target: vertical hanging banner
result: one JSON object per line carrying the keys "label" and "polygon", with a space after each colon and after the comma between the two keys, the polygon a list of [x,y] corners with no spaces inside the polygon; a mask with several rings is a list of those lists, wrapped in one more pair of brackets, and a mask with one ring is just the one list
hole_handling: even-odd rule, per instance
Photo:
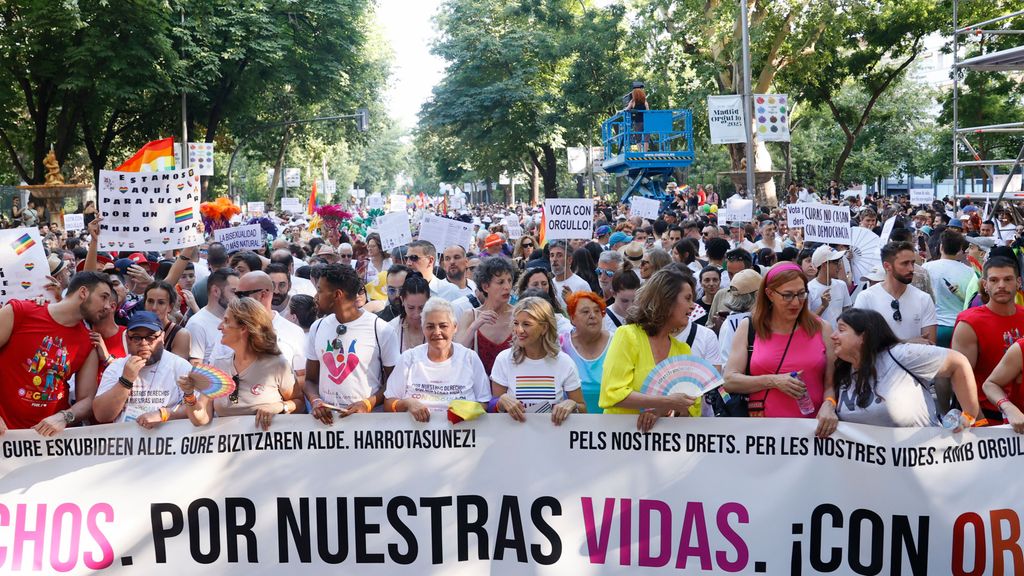
{"label": "vertical hanging banner", "polygon": [[765,94],[761,95],[754,95],[754,107],[755,131],[757,138],[763,141],[790,141],[789,122],[789,117],[791,109],[791,103],[786,94]]}
{"label": "vertical hanging banner", "polygon": [[98,209],[101,216],[99,250],[134,251],[160,251],[187,247],[202,244],[203,237],[199,230],[200,214],[199,208],[200,192],[199,175],[193,168],[159,172],[125,172],[105,170],[100,172]]}
{"label": "vertical hanging banner", "polygon": [[412,240],[411,228],[408,214],[403,211],[398,212],[392,212],[379,217],[376,221],[376,227],[381,237],[382,251],[389,252],[395,248],[409,244]]}
{"label": "vertical hanging banner", "polygon": [[849,206],[835,206],[817,203],[804,203],[799,205],[803,216],[804,237],[805,241],[822,243],[850,245],[851,241],[850,216]]}
{"label": "vertical hanging banner", "polygon": [[215,144],[211,142],[188,142],[188,151],[189,167],[194,168],[200,176],[214,176],[214,150]]}
{"label": "vertical hanging banner", "polygon": [[563,239],[567,240],[576,239],[593,239],[594,201],[590,199],[546,199],[544,204],[545,222],[545,237],[547,241]]}
{"label": "vertical hanging banner", "polygon": [[742,96],[736,95],[724,95],[720,96],[708,96],[708,117],[712,144],[746,143],[744,128],[744,122]]}
{"label": "vertical hanging banner", "polygon": [[0,306],[12,299],[30,299],[41,297],[52,299],[52,295],[44,289],[49,271],[48,263],[38,229],[34,228],[0,229]]}

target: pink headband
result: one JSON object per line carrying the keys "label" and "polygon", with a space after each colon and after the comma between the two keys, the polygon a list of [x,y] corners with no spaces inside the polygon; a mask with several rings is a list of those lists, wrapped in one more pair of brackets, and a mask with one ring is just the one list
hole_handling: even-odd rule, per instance
{"label": "pink headband", "polygon": [[802,274],[802,269],[796,264],[789,262],[785,262],[772,267],[767,273],[765,277],[765,285],[767,285],[774,277],[783,272],[792,270]]}

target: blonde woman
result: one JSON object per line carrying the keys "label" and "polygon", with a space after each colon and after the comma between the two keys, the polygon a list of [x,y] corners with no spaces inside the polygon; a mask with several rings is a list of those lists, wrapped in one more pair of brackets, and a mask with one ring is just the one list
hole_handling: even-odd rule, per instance
{"label": "blonde woman", "polygon": [[557,333],[557,325],[553,309],[547,301],[537,297],[528,297],[518,302],[512,311],[512,343],[510,348],[497,355],[491,374],[491,386],[497,412],[506,412],[516,421],[525,422],[525,412],[551,412],[552,423],[559,426],[573,411],[586,412],[586,407],[576,366],[572,359],[560,350]]}
{"label": "blonde woman", "polygon": [[255,415],[257,427],[268,431],[274,414],[295,412],[302,400],[295,400],[301,393],[300,387],[296,387],[290,361],[278,348],[277,337],[272,325],[272,317],[261,304],[252,298],[246,297],[234,301],[229,305],[219,328],[222,334],[222,343],[234,353],[211,359],[212,365],[231,375],[237,387],[231,395],[213,400],[196,392],[192,375],[178,379],[178,384],[184,394],[184,402],[189,419],[197,426],[207,425],[213,416]]}

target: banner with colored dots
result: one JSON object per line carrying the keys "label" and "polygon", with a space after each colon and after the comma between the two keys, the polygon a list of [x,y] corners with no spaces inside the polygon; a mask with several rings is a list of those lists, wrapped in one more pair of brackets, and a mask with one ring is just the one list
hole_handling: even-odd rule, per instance
{"label": "banner with colored dots", "polygon": [[762,95],[754,95],[754,123],[756,137],[762,141],[779,141],[786,142],[790,141],[789,119],[792,103],[786,94],[764,94]]}

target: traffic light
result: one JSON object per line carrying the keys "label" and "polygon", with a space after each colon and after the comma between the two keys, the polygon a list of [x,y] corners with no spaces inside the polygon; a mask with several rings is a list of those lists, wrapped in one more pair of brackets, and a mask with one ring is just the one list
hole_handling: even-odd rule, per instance
{"label": "traffic light", "polygon": [[367,108],[361,108],[357,110],[356,121],[357,119],[357,130],[360,132],[364,132],[368,131],[369,127],[369,112]]}

